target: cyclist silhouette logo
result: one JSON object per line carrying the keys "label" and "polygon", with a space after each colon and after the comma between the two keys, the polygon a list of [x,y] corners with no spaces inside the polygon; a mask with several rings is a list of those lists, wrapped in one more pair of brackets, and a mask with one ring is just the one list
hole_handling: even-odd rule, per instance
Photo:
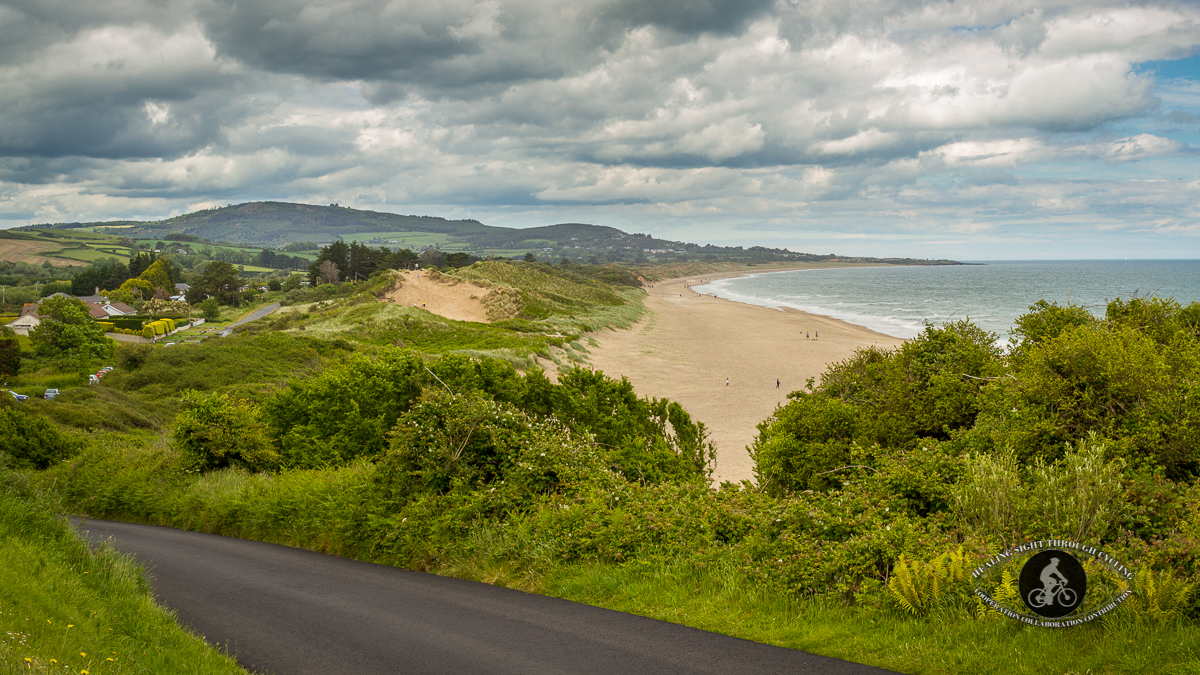
{"label": "cyclist silhouette logo", "polygon": [[1046,550],[1032,556],[1022,569],[1019,580],[1020,595],[1026,607],[1034,613],[1047,618],[1055,618],[1068,615],[1080,605],[1086,592],[1087,584],[1086,573],[1082,566],[1072,555],[1060,550]]}

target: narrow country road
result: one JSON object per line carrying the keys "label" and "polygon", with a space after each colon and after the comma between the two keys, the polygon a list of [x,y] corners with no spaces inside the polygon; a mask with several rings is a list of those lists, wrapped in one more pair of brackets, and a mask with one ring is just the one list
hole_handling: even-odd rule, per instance
{"label": "narrow country road", "polygon": [[278,302],[264,307],[237,321],[221,331],[217,336],[220,337],[226,337],[232,334],[234,328],[240,325],[254,321],[264,317],[279,309],[281,305]]}
{"label": "narrow country road", "polygon": [[277,545],[161,527],[76,518],[76,526],[91,541],[111,540],[117,550],[134,555],[149,571],[158,601],[176,611],[181,621],[211,642],[226,648],[246,669],[283,675],[512,674],[529,675],[545,673],[614,675],[707,673],[716,674],[863,675],[889,672],[840,660],[765,645],[646,618],[483,584],[362,562]]}

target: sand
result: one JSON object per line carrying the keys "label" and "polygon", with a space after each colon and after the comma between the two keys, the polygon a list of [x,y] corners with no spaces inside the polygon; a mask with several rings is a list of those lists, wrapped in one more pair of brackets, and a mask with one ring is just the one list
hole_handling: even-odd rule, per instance
{"label": "sand", "polygon": [[401,271],[401,287],[385,295],[384,299],[401,305],[420,307],[440,316],[454,320],[487,323],[488,319],[482,300],[491,290],[470,283],[443,276],[436,280],[431,279],[428,272]]}
{"label": "sand", "polygon": [[656,283],[645,300],[648,316],[630,330],[601,332],[593,335],[600,346],[592,349],[591,364],[612,377],[627,376],[639,394],[679,401],[692,416],[706,425],[717,452],[716,481],[753,480],[753,464],[746,450],[756,436],[756,425],[773,413],[789,392],[803,388],[808,378],[819,378],[828,365],[851,356],[857,348],[875,345],[885,348],[899,346],[903,340],[834,319],[792,310],[775,310],[706,296],[698,297],[684,285],[698,285],[700,277]]}

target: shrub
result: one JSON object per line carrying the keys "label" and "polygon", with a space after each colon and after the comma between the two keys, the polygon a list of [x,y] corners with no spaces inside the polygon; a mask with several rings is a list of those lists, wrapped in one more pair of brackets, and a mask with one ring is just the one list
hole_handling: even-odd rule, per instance
{"label": "shrub", "polygon": [[1121,520],[1126,508],[1122,460],[1104,461],[1105,446],[1093,437],[1089,442],[1070,449],[1063,458],[1052,464],[1036,461],[1022,477],[1014,456],[1009,452],[972,456],[965,461],[965,476],[953,487],[953,501],[959,522],[966,530],[982,535],[998,535],[1007,541],[1025,536],[1039,538],[1065,538],[1082,542],[1103,542]]}
{"label": "shrub", "polygon": [[286,464],[292,467],[338,466],[361,456],[370,457],[377,455],[386,447],[386,436],[399,417],[420,394],[425,372],[422,357],[412,351],[390,350],[375,360],[362,356],[354,356],[343,367],[330,369],[311,379],[290,382],[287,388],[266,401],[264,405],[265,416]]}
{"label": "shrub", "polygon": [[758,425],[759,433],[750,449],[750,454],[755,463],[755,473],[759,486],[770,494],[777,496],[800,490],[822,490],[840,487],[844,476],[836,473],[838,469],[862,462],[855,459],[861,455],[854,440],[859,430],[859,409],[836,398],[797,392],[786,406],[778,408],[772,417]]}
{"label": "shrub", "polygon": [[132,343],[122,343],[116,346],[115,353],[116,362],[118,369],[131,371],[139,369],[143,365],[153,356],[154,350],[152,345]]}
{"label": "shrub", "polygon": [[26,468],[45,469],[58,462],[73,456],[81,449],[81,443],[59,431],[44,419],[23,413],[6,406],[0,408],[0,453],[8,454],[13,468]]}
{"label": "shrub", "polygon": [[197,307],[200,311],[205,319],[209,321],[214,321],[220,318],[220,304],[216,298],[210,297],[199,303]]}
{"label": "shrub", "polygon": [[17,376],[20,371],[21,364],[20,343],[15,333],[9,328],[0,326],[0,376],[11,377]]}
{"label": "shrub", "polygon": [[492,487],[513,494],[523,501],[532,496],[560,491],[567,485],[583,480],[603,468],[596,454],[570,439],[565,429],[553,423],[534,420],[509,405],[492,401],[476,392],[457,395],[431,388],[400,419],[391,435],[389,451],[379,464],[379,477],[387,486],[392,500],[405,502],[420,494],[444,494],[452,490],[470,491]]}
{"label": "shrub", "polygon": [[176,419],[173,435],[174,444],[180,451],[186,468],[200,472],[229,467],[238,467],[256,471],[276,467],[279,458],[272,446],[258,407],[253,401],[235,399],[221,393],[207,394],[190,390],[184,393],[182,410]]}

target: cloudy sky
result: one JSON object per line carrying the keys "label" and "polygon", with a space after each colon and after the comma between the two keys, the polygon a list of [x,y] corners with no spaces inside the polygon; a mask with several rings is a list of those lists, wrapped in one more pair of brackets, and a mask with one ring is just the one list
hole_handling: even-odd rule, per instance
{"label": "cloudy sky", "polygon": [[971,259],[1200,257],[1200,4],[1193,2],[829,0],[326,0],[0,0],[0,227],[60,221],[161,218],[215,205],[272,199],[461,218],[517,227],[584,221],[701,243],[785,246],[797,251]]}

